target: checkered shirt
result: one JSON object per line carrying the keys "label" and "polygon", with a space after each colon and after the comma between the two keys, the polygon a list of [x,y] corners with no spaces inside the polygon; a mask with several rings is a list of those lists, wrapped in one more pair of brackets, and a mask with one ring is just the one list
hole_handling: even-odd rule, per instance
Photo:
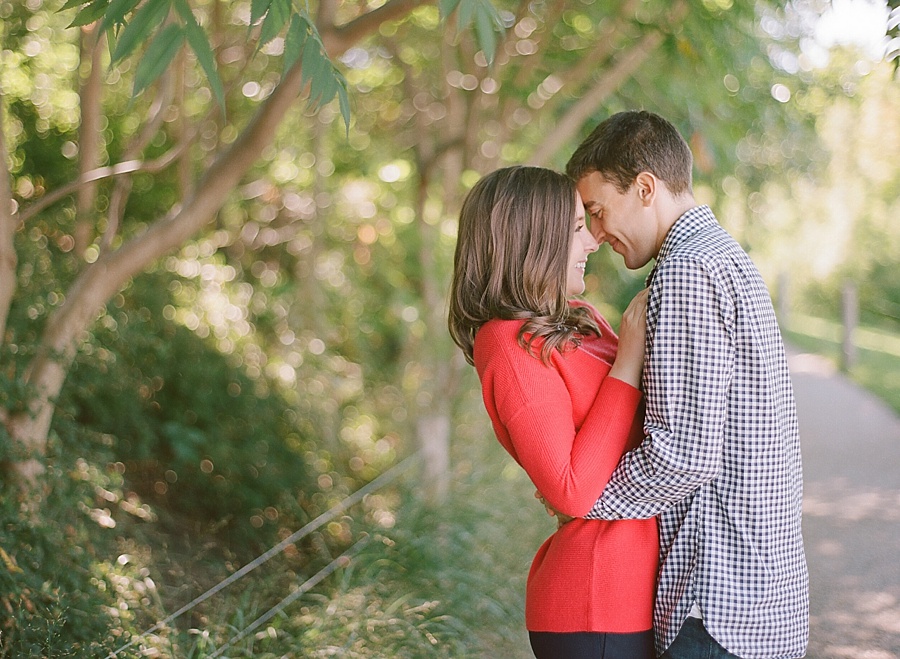
{"label": "checkered shirt", "polygon": [[720,227],[708,206],[699,206],[683,214],[668,233],[648,282],[650,289],[647,318],[648,330],[643,385],[647,403],[644,443],[623,457],[605,490],[587,518],[610,519],[659,517],[660,567],[654,623],[659,654],[672,643],[695,602],[700,608],[706,629],[727,650],[745,659],[803,658],[808,640],[808,577],[801,531],[802,471],[796,410],[783,344],[766,285],[744,250]]}

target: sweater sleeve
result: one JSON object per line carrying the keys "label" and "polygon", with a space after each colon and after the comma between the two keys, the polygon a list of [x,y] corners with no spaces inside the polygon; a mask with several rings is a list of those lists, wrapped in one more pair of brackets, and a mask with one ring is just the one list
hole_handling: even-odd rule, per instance
{"label": "sweater sleeve", "polygon": [[560,371],[529,354],[507,336],[492,336],[483,338],[478,362],[485,405],[492,419],[498,438],[525,470],[538,490],[555,509],[570,516],[584,516],[602,492],[613,470],[624,452],[641,398],[639,390],[615,378],[605,377],[580,428],[576,428],[570,395]]}

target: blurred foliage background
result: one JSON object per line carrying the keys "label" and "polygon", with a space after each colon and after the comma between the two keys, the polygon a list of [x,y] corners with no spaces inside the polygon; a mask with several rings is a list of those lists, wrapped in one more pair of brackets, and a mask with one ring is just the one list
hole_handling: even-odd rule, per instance
{"label": "blurred foliage background", "polygon": [[[321,2],[298,8],[289,2],[0,0],[0,150],[6,164],[0,219],[0,447],[6,468],[0,507],[0,656],[106,656],[405,457],[420,450],[422,466],[291,546],[269,568],[136,642],[117,656],[515,656],[525,648],[521,628],[525,565],[552,525],[531,498],[527,480],[499,451],[482,410],[474,375],[455,352],[445,329],[445,301],[460,201],[478,177],[503,164],[526,162],[560,168],[580,138],[611,112],[640,106],[668,116],[683,132],[696,154],[695,193],[749,251],[772,287],[789,339],[818,350],[837,350],[843,286],[856,282],[869,358],[853,373],[900,410],[898,328],[900,324],[900,234],[890,223],[900,215],[900,134],[896,4],[874,0],[546,2]],[[587,297],[614,321],[644,280],[604,249],[589,264]],[[228,641],[360,537],[368,542],[339,575],[240,641]]]}

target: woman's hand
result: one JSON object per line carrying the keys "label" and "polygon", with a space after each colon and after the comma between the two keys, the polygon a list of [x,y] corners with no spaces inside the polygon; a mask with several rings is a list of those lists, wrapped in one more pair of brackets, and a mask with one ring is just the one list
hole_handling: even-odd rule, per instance
{"label": "woman's hand", "polygon": [[544,506],[548,514],[548,515],[557,517],[557,529],[561,528],[566,523],[567,523],[575,518],[564,514],[554,509],[546,500],[537,489],[534,494],[535,498],[539,500]]}
{"label": "woman's hand", "polygon": [[609,375],[630,384],[636,388],[640,388],[641,374],[644,363],[644,357],[646,333],[646,318],[648,289],[643,289],[631,301],[623,314],[620,327],[617,357]]}

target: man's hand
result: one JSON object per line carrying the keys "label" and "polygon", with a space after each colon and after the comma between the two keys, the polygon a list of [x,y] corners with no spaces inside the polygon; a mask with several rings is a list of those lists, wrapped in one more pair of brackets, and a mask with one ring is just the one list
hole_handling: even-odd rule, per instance
{"label": "man's hand", "polygon": [[544,506],[549,515],[557,517],[558,528],[561,528],[566,523],[574,519],[575,518],[564,514],[554,509],[544,498],[538,490],[535,490],[535,498],[539,500]]}

